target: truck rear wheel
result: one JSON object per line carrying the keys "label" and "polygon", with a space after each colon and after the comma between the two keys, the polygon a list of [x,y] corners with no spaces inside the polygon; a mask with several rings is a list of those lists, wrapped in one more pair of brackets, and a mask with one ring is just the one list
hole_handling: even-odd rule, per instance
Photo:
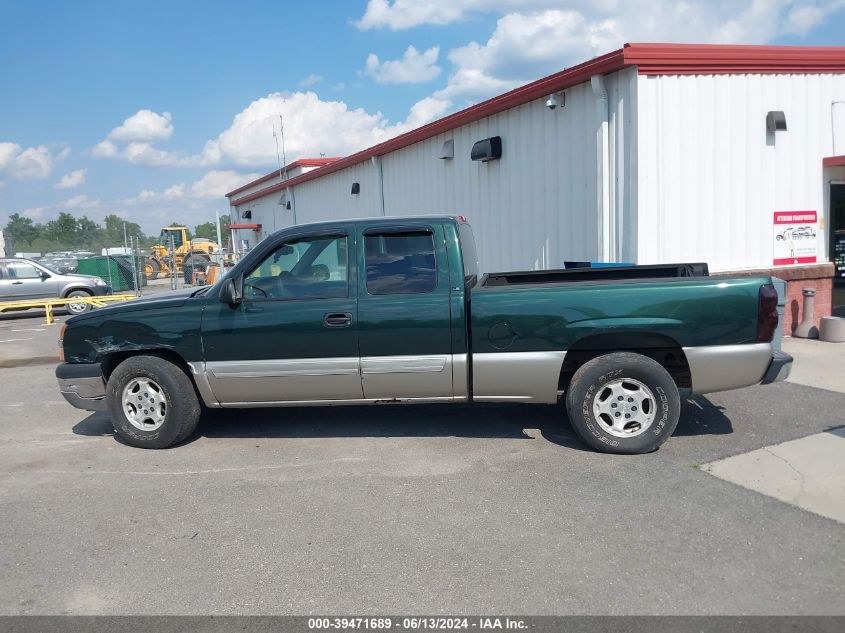
{"label": "truck rear wheel", "polygon": [[566,405],[568,416],[573,428],[582,440],[598,451],[619,454],[638,454],[654,451],[672,435],[677,425],[680,412],[680,398],[677,387],[671,376],[659,363],[643,355],[627,352],[614,352],[594,358],[586,363],[575,372],[566,393]]}
{"label": "truck rear wheel", "polygon": [[179,443],[190,435],[197,427],[201,410],[191,379],[175,364],[157,356],[133,356],[118,365],[109,378],[106,390],[108,408],[115,431],[125,442],[135,447],[160,449]]}

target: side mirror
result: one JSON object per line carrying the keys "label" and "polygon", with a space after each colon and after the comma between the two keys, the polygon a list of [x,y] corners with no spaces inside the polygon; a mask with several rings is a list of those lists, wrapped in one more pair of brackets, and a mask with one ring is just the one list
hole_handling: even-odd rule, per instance
{"label": "side mirror", "polygon": [[46,273],[48,272],[42,270],[41,272],[40,270],[40,275],[42,279],[42,281],[49,279],[50,277],[49,273]]}
{"label": "side mirror", "polygon": [[239,276],[237,280],[229,278],[223,281],[219,294],[219,300],[223,303],[233,306],[240,304],[242,301],[242,288],[243,278]]}

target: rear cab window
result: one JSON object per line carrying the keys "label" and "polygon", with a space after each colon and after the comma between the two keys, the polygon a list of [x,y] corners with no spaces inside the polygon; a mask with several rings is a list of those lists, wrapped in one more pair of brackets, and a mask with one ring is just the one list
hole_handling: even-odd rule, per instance
{"label": "rear cab window", "polygon": [[369,232],[364,235],[366,278],[366,287],[369,295],[418,294],[432,292],[437,286],[437,265],[433,232],[429,230],[411,230],[399,232]]}

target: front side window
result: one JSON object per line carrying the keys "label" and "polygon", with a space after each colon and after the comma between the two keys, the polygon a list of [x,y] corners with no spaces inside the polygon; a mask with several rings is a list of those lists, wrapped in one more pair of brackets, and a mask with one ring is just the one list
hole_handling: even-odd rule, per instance
{"label": "front side window", "polygon": [[413,294],[430,292],[435,289],[437,282],[437,274],[433,235],[429,232],[405,232],[401,233],[369,234],[364,238],[365,248],[366,280],[367,290],[370,295]]}
{"label": "front side window", "polygon": [[8,278],[15,280],[41,278],[41,271],[31,264],[20,262],[9,262],[6,266]]}
{"label": "front side window", "polygon": [[339,298],[348,296],[347,257],[347,238],[343,236],[307,238],[285,242],[275,249],[244,278],[244,298],[250,300],[275,299],[300,299]]}

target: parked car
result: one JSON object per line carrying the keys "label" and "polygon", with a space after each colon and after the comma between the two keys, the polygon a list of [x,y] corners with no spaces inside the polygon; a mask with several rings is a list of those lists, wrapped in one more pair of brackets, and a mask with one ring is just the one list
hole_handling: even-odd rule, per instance
{"label": "parked car", "polygon": [[161,448],[180,442],[196,429],[201,401],[209,408],[447,402],[565,403],[573,429],[594,449],[615,453],[639,453],[654,450],[674,432],[681,408],[680,392],[707,393],[785,379],[793,358],[773,348],[773,335],[778,324],[777,295],[769,277],[709,278],[704,264],[536,271],[479,275],[472,229],[461,217],[388,218],[302,225],[280,231],[259,244],[215,286],[160,295],[72,318],[62,331],[63,363],[55,370],[61,392],[70,404],[86,410],[108,410],[117,434],[133,446]]}
{"label": "parked car", "polygon": [[[75,274],[63,274],[40,262],[19,258],[0,259],[0,301],[28,300],[50,298],[64,298],[97,296],[111,294],[111,287],[99,277]],[[91,305],[87,303],[66,303],[67,310],[73,314],[82,314],[91,310]]]}

